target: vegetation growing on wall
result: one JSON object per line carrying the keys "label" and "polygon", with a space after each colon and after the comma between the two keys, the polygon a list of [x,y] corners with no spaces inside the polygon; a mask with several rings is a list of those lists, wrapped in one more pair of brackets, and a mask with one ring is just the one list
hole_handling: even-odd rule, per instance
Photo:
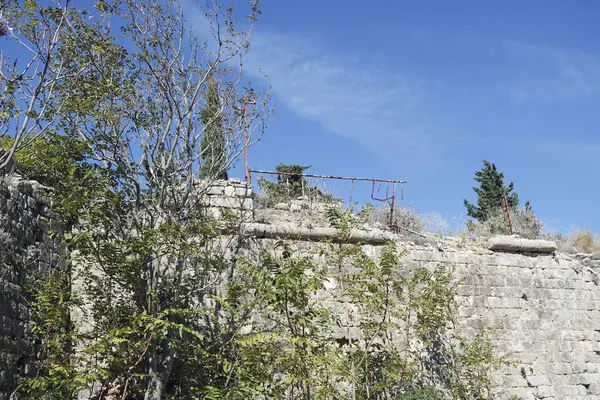
{"label": "vegetation growing on wall", "polygon": [[325,193],[315,186],[310,184],[310,181],[301,175],[312,166],[291,165],[281,163],[276,166],[276,172],[285,173],[277,176],[276,182],[272,182],[263,177],[258,178],[258,184],[264,193],[260,201],[267,206],[272,206],[280,202],[286,202],[297,198],[301,196],[305,196],[322,201],[330,201],[334,198],[329,194]]}
{"label": "vegetation growing on wall", "polygon": [[[356,244],[325,250],[330,260],[342,258],[353,270],[345,276],[338,298],[344,300],[343,310],[319,299],[326,282],[340,278],[332,264],[316,264],[312,258],[298,254],[286,243],[280,242],[273,253],[265,253],[257,263],[243,258],[234,262],[218,257],[206,240],[202,249],[190,249],[206,268],[199,302],[194,306],[182,303],[179,308],[164,309],[155,317],[137,311],[135,262],[113,256],[114,273],[109,277],[88,275],[85,294],[94,294],[90,305],[97,327],[85,336],[87,344],[79,356],[65,357],[61,344],[66,335],[54,333],[48,351],[54,367],[44,376],[23,381],[22,390],[32,398],[41,398],[45,395],[71,398],[79,391],[97,382],[101,393],[138,399],[144,395],[148,378],[145,356],[150,350],[149,337],[161,338],[176,351],[164,398],[194,396],[207,399],[286,398],[298,399],[323,398],[385,399],[392,398],[473,399],[487,397],[490,388],[489,373],[502,362],[494,357],[490,343],[484,333],[470,340],[454,336],[450,328],[455,316],[454,299],[456,287],[450,270],[420,268],[408,275],[401,275],[401,256],[393,243],[384,247],[378,262],[370,258]],[[39,309],[48,311],[47,304],[55,304],[57,308],[35,326],[45,338],[62,320],[62,312],[74,306],[75,300],[64,301],[64,293],[50,284],[40,296]],[[159,235],[151,240],[102,249],[104,257],[126,248],[154,248]],[[339,311],[358,310],[344,322],[358,328],[357,333],[350,334],[340,329]],[[221,293],[205,284],[209,279],[218,279],[225,288]],[[225,270],[235,271],[230,281],[218,273]],[[210,239],[215,232],[205,231],[194,237]],[[162,240],[175,236],[176,231],[168,230]],[[340,231],[352,224],[338,221]],[[115,284],[110,281],[128,282],[131,288]]]}
{"label": "vegetation growing on wall", "polygon": [[477,205],[472,204],[465,199],[464,204],[467,210],[467,214],[479,222],[483,222],[501,206],[501,201],[503,197],[507,197],[508,206],[515,209],[519,203],[518,194],[513,191],[515,183],[511,182],[508,186],[504,185],[504,174],[498,171],[496,165],[486,160],[483,160],[484,167],[475,173],[475,181],[479,183],[479,187],[474,187],[473,189],[477,195]]}
{"label": "vegetation growing on wall", "polygon": [[[490,387],[489,373],[506,361],[495,358],[490,340],[483,331],[470,340],[457,336],[451,330],[455,316],[455,299],[457,284],[452,277],[452,272],[440,267],[434,269],[418,268],[408,276],[402,274],[402,254],[397,251],[395,244],[389,243],[383,249],[378,263],[364,253],[358,245],[331,246],[330,250],[334,256],[331,262],[339,267],[337,278],[341,285],[341,297],[347,299],[351,309],[358,310],[356,324],[360,329],[361,340],[349,340],[345,374],[352,377],[354,381],[349,384],[353,398],[394,398],[401,394],[410,398],[421,394],[426,398],[445,398],[464,399],[487,398]],[[329,211],[328,216],[332,226],[337,228],[342,237],[361,220],[347,210]],[[343,266],[351,266],[352,273],[344,274],[340,272]]]}
{"label": "vegetation growing on wall", "polygon": [[514,190],[514,184],[504,185],[504,174],[498,171],[496,165],[483,159],[483,168],[475,173],[475,181],[479,182],[479,187],[472,188],[477,195],[477,206],[464,199],[464,203],[468,216],[474,218],[475,222],[471,221],[467,224],[469,231],[481,237],[487,237],[499,234],[510,234],[501,206],[502,199],[506,196],[508,209],[514,234],[518,234],[524,237],[534,239],[539,237],[542,225],[538,218],[533,213],[530,202],[526,202],[524,209],[520,208],[518,195]]}

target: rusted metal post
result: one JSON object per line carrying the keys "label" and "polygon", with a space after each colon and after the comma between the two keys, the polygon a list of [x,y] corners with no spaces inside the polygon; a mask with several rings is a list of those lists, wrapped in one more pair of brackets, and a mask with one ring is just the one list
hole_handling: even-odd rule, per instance
{"label": "rusted metal post", "polygon": [[394,210],[395,206],[396,187],[397,183],[395,181],[393,184],[393,190],[391,198],[390,211],[389,227],[393,227]]}
{"label": "rusted metal post", "polygon": [[244,161],[245,181],[247,184],[251,184],[251,171],[249,167],[249,159],[248,161],[249,155],[248,156],[249,143],[248,127],[247,118],[247,106],[255,104],[257,102],[249,100],[245,100],[243,106],[243,115],[244,147]]}
{"label": "rusted metal post", "polygon": [[510,218],[507,199],[504,195],[501,200],[501,204],[505,221],[509,232],[512,236],[513,232],[512,223]]}

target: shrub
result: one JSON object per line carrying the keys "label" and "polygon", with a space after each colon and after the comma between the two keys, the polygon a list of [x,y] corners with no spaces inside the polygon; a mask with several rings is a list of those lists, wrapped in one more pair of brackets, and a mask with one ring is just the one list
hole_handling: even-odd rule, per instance
{"label": "shrub", "polygon": [[423,388],[415,389],[408,391],[399,395],[398,400],[442,400],[446,399],[442,392],[434,388]]}
{"label": "shrub", "polygon": [[[394,215],[393,220],[395,225],[418,232],[422,231],[425,224],[420,214],[410,206],[400,205],[394,211]],[[374,223],[389,226],[389,218],[390,208],[386,204],[373,209],[367,223]]]}
{"label": "shrub", "polygon": [[577,250],[582,252],[589,253],[600,251],[600,242],[597,236],[593,233],[589,231],[579,231],[572,234],[569,239],[571,245]]}
{"label": "shrub", "polygon": [[456,231],[448,220],[441,215],[434,212],[426,213],[420,215],[424,225],[422,231],[432,233],[444,236],[450,236]]}
{"label": "shrub", "polygon": [[[526,238],[534,239],[539,237],[542,226],[541,222],[533,213],[530,209],[522,209],[514,208],[509,211],[513,230],[513,233]],[[487,237],[495,235],[505,235],[510,234],[504,218],[502,209],[498,208],[495,212],[489,213],[487,219],[483,222],[479,222],[469,221],[467,224],[469,231],[479,237]]]}
{"label": "shrub", "polygon": [[[261,177],[258,180],[258,184],[263,193],[263,197],[255,199],[262,205],[269,207],[281,202],[287,202],[304,195],[314,199],[325,202],[330,202],[335,200],[332,195],[323,192],[317,187],[311,186],[308,180],[301,175],[312,166],[309,166],[280,164],[275,167],[277,172],[284,173],[281,175],[277,175],[277,181],[273,182]],[[285,174],[293,174],[291,175],[283,175]]]}

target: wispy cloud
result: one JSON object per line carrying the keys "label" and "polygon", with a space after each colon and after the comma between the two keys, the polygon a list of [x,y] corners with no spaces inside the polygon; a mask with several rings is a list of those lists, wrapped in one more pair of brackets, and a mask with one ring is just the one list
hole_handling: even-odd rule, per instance
{"label": "wispy cloud", "polygon": [[[264,71],[271,81],[274,96],[278,104],[302,118],[319,124],[330,132],[350,139],[395,163],[399,160],[435,168],[446,162],[449,155],[490,148],[490,142],[495,137],[494,130],[482,130],[500,117],[503,131],[511,131],[511,118],[515,119],[514,130],[520,132],[523,114],[509,115],[511,103],[518,103],[522,112],[532,106],[595,101],[600,93],[600,56],[543,45],[518,43],[477,35],[441,34],[427,31],[416,39],[407,34],[408,42],[398,43],[398,49],[389,56],[357,47],[356,52],[346,53],[327,43],[322,36],[307,32],[281,32],[260,26],[253,32],[251,48],[245,64],[246,72]],[[423,74],[419,76],[406,72],[400,62],[403,46],[409,49],[419,48],[408,64]],[[519,133],[519,139],[538,143],[540,129],[547,133],[548,123],[526,133]],[[586,146],[571,146],[573,158],[588,151]],[[541,152],[551,156],[553,150],[534,146]],[[202,18],[194,18],[197,28],[205,25]],[[560,141],[561,131],[553,130],[554,139]]]}
{"label": "wispy cloud", "polygon": [[513,62],[515,69],[506,89],[511,98],[519,102],[534,101],[558,103],[586,99],[600,93],[600,56],[562,49],[546,45],[529,45],[513,42],[504,42],[501,47]]}
{"label": "wispy cloud", "polygon": [[318,38],[306,35],[259,31],[254,33],[250,53],[247,62],[248,70],[262,69],[272,81],[275,96],[280,103],[302,117],[320,124],[330,132],[350,138],[370,148],[377,147],[385,154],[394,149],[398,152],[408,151],[418,157],[431,140],[431,128],[422,117],[424,101],[427,93],[424,80],[403,75],[397,71],[387,70],[367,57],[359,57],[340,54],[320,43]]}

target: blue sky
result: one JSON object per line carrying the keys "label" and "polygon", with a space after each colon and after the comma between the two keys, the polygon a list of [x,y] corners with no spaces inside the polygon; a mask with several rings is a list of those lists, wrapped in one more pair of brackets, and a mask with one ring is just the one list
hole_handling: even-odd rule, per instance
{"label": "blue sky", "polygon": [[[312,173],[408,180],[404,202],[425,213],[436,212],[450,220],[462,219],[464,197],[475,202],[473,176],[484,158],[496,163],[508,182],[513,181],[522,201],[530,200],[534,210],[550,229],[566,232],[575,227],[600,231],[600,214],[598,210],[600,163],[600,29],[597,21],[600,14],[600,2],[593,0],[541,0],[489,2],[470,0],[394,0],[363,2],[352,0],[263,0],[263,15],[254,29],[251,49],[245,65],[248,79],[260,85],[259,68],[269,76],[276,108],[272,122],[261,141],[251,149],[250,167],[271,170],[280,162],[312,165]],[[356,186],[353,199],[368,200],[370,186]],[[348,196],[348,187],[328,183],[338,196]],[[244,176],[239,163],[232,175]]]}
{"label": "blue sky", "polygon": [[[600,230],[598,206],[600,167],[600,30],[597,23],[600,7],[597,1],[506,1],[500,2],[423,0],[419,1],[286,1],[264,0],[262,17],[255,29],[246,68],[251,74],[261,68],[270,78],[276,103],[275,117],[263,138],[251,151],[251,168],[273,169],[280,162],[312,165],[312,173],[363,176],[408,180],[404,202],[423,212],[438,212],[451,220],[464,213],[463,199],[476,200],[472,191],[474,171],[480,168],[484,158],[496,163],[507,181],[513,181],[522,201],[530,200],[535,212],[551,228],[566,232],[575,227]],[[369,187],[360,190],[368,197]]]}

